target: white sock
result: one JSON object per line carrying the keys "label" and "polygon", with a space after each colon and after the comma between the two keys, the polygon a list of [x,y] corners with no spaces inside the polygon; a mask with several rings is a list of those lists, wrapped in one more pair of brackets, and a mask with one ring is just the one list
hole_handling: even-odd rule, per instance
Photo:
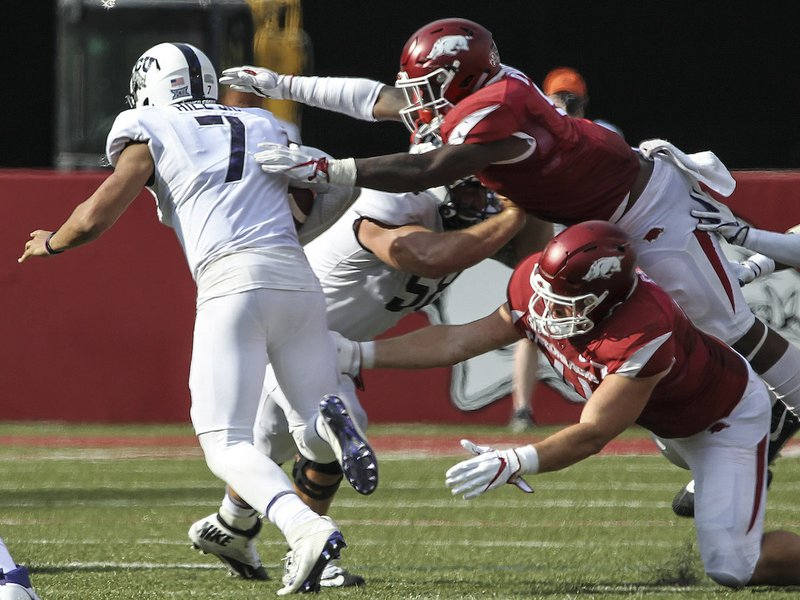
{"label": "white sock", "polygon": [[319,515],[313,511],[301,501],[297,495],[292,493],[283,495],[274,500],[267,511],[267,518],[279,528],[287,540],[289,539],[288,534],[289,530],[304,522],[319,518]]}
{"label": "white sock", "polygon": [[16,564],[10,554],[5,544],[0,537],[0,568],[4,572],[8,572],[16,569]]}
{"label": "white sock", "polygon": [[256,523],[258,514],[256,510],[248,506],[243,506],[235,500],[226,492],[220,507],[219,513],[223,520],[232,527],[241,530],[246,531],[252,528]]}

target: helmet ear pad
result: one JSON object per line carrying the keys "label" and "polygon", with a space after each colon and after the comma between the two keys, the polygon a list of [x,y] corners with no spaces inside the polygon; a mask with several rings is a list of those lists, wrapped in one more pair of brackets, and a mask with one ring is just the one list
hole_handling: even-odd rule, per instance
{"label": "helmet ear pad", "polygon": [[161,43],[147,50],[135,63],[131,75],[128,102],[131,107],[162,106],[185,101],[218,100],[218,86],[215,68],[208,57],[199,49],[189,44],[181,43]]}

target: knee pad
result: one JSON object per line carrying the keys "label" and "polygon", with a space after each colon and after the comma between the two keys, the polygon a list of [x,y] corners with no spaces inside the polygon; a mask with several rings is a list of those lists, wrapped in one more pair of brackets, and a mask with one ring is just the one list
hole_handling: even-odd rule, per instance
{"label": "knee pad", "polygon": [[[343,477],[342,469],[337,462],[327,463],[320,463],[312,461],[300,455],[293,465],[292,473],[294,482],[298,490],[304,494],[315,500],[326,500],[332,498],[338,489]],[[338,481],[332,484],[326,485],[322,485],[310,480],[307,474],[308,469],[331,475],[338,475]]]}

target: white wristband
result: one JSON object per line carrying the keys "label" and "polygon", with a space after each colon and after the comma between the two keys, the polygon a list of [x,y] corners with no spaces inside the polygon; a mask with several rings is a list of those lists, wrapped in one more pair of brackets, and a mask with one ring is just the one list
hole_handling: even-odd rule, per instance
{"label": "white wristband", "polygon": [[370,368],[374,367],[375,361],[375,341],[369,341],[367,342],[360,342],[359,346],[361,354],[361,368]]}
{"label": "white wristband", "polygon": [[351,187],[355,187],[357,175],[356,163],[354,158],[348,158],[344,159],[336,159],[328,161],[328,179],[329,183]]}
{"label": "white wristband", "polygon": [[776,264],[774,260],[762,254],[755,254],[744,261],[744,264],[748,264],[753,269],[756,278],[768,275],[774,272],[776,267]]}
{"label": "white wristband", "polygon": [[534,474],[538,473],[539,467],[539,462],[538,453],[533,445],[528,445],[516,448],[515,447],[515,452],[520,461],[520,474]]}

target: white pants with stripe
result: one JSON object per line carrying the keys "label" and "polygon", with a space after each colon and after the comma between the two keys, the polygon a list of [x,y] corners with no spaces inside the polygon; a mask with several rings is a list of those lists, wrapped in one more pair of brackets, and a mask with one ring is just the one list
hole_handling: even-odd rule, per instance
{"label": "white pants with stripe", "polygon": [[656,155],[653,173],[647,186],[630,210],[616,223],[632,237],[640,266],[648,276],[665,289],[697,327],[729,344],[733,343],[751,328],[755,318],[745,300],[735,275],[728,269],[728,262],[715,236],[706,232],[696,231],[697,219],[691,216],[691,210],[702,208],[705,194],[695,186],[689,176],[663,157]]}
{"label": "white pants with stripe", "polygon": [[766,478],[766,454],[770,416],[770,401],[765,385],[752,369],[744,396],[729,416],[701,432],[687,438],[660,440],[672,454],[677,456],[689,466],[695,481],[695,523],[698,545],[706,573],[718,583],[734,587],[742,586],[750,580],[760,554],[764,514],[767,495]]}

